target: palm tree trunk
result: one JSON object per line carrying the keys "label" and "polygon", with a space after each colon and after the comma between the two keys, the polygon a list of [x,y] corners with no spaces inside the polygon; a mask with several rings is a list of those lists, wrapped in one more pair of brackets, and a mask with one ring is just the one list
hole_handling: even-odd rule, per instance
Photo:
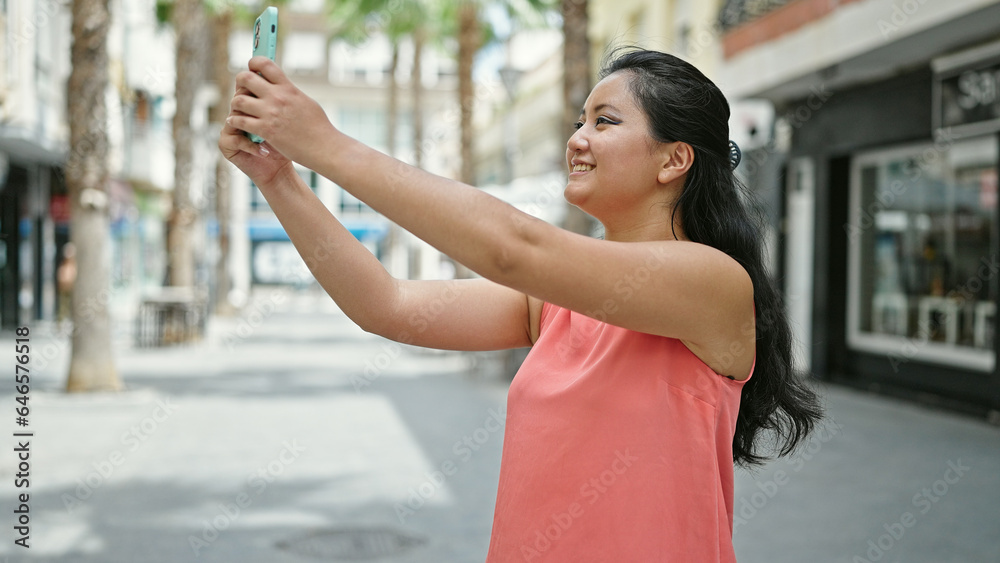
{"label": "palm tree trunk", "polygon": [[477,2],[473,0],[463,0],[458,8],[458,71],[460,115],[461,161],[460,181],[474,186],[476,182],[473,113],[475,100],[474,85],[472,79],[472,69],[475,55],[481,43],[481,34]]}
{"label": "palm tree trunk", "polygon": [[424,133],[423,110],[422,55],[425,38],[424,29],[419,26],[413,31],[412,38],[414,47],[412,68],[411,72],[412,114],[414,154],[414,163],[416,167],[423,168],[424,160],[423,141]]}
{"label": "palm tree trunk", "polygon": [[192,232],[197,213],[191,201],[190,193],[194,164],[193,144],[195,140],[190,122],[197,87],[202,76],[200,59],[201,35],[200,17],[203,9],[201,0],[175,0],[172,17],[176,39],[176,84],[175,88],[176,108],[173,120],[173,136],[175,155],[173,202],[167,225],[168,277],[170,286],[193,287],[195,277]]}
{"label": "palm tree trunk", "polygon": [[68,109],[70,124],[70,149],[66,166],[66,181],[71,203],[71,239],[77,251],[77,276],[73,286],[71,302],[73,323],[70,364],[66,387],[68,391],[118,390],[122,386],[114,364],[111,346],[110,321],[107,305],[111,290],[108,254],[110,235],[108,211],[108,117],[105,99],[109,81],[107,47],[107,35],[110,22],[109,0],[74,0],[72,4],[72,25],[71,72],[68,83]]}
{"label": "palm tree trunk", "polygon": [[[399,38],[391,37],[391,56],[388,80],[388,100],[387,104],[386,137],[387,151],[390,156],[396,157],[397,134],[399,114],[399,91],[396,73],[399,62]],[[388,250],[388,263],[392,269],[396,263],[396,256],[405,250],[401,246],[400,227],[394,223],[390,221],[384,245]],[[391,274],[399,276],[405,276],[405,272],[400,272],[390,269]]]}
{"label": "palm tree trunk", "polygon": [[392,51],[388,79],[388,98],[386,140],[388,154],[391,156],[396,156],[396,132],[398,125],[398,82],[396,76],[399,60],[399,42],[393,38],[391,47]]}
{"label": "palm tree trunk", "polygon": [[[229,270],[231,213],[230,180],[230,163],[217,152],[217,160],[215,170],[215,210],[218,227],[219,254],[216,269],[216,288],[215,309],[217,313],[229,315],[233,313],[233,308],[228,298],[231,287],[231,279]],[[210,121],[219,128],[228,114],[228,101],[234,89],[232,76],[229,70],[229,39],[232,20],[232,10],[225,9],[213,14],[211,22],[212,52],[212,73],[219,98],[211,109]]]}
{"label": "palm tree trunk", "polygon": [[[561,7],[563,17],[564,47],[563,59],[564,65],[564,81],[563,85],[564,113],[563,119],[564,137],[568,139],[573,132],[572,124],[576,122],[582,108],[591,89],[590,60],[590,45],[587,32],[588,26],[588,2],[584,0],[562,0]],[[563,223],[564,228],[582,234],[589,234],[594,219],[575,206],[569,206],[568,211]]]}

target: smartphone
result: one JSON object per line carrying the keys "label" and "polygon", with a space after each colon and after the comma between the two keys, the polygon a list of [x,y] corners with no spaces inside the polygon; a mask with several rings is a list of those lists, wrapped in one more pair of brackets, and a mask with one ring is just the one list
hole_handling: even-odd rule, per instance
{"label": "smartphone", "polygon": [[[256,19],[253,30],[253,47],[252,56],[264,56],[272,60],[275,59],[277,43],[277,34],[278,12],[276,7],[271,6],[265,9],[263,13]],[[254,143],[262,143],[264,139],[256,135],[250,134],[246,134]]]}

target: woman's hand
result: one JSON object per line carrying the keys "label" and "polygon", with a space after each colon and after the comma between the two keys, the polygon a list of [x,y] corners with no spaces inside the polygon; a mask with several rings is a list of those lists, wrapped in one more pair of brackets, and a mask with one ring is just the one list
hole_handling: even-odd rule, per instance
{"label": "woman's hand", "polygon": [[[291,161],[267,142],[258,144],[253,142],[245,135],[243,131],[229,124],[228,117],[227,122],[223,125],[218,144],[220,150],[224,156],[242,171],[258,186],[266,186],[272,183],[280,171],[287,166],[291,166]],[[230,117],[244,117],[243,113],[231,108]],[[238,88],[234,98],[247,95],[246,89]]]}
{"label": "woman's hand", "polygon": [[249,60],[249,70],[238,73],[235,80],[237,92],[231,103],[232,112],[227,121],[228,126],[263,137],[269,145],[292,160],[309,167],[312,155],[332,137],[336,132],[320,105],[297,88],[272,60],[258,56]]}

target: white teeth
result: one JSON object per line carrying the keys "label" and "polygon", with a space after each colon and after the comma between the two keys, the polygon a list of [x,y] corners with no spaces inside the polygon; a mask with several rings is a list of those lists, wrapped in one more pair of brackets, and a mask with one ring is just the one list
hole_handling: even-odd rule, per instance
{"label": "white teeth", "polygon": [[573,166],[573,171],[575,172],[579,172],[593,170],[594,166],[586,164],[577,164]]}

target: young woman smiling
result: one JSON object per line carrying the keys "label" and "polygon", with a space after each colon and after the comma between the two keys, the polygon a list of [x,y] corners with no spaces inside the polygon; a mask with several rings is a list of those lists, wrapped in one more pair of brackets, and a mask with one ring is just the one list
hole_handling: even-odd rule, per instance
{"label": "young woman smiling", "polygon": [[[365,146],[334,129],[318,104],[298,90],[272,61],[255,57],[237,77],[231,112],[218,142],[222,153],[256,182],[302,256],[311,257],[322,244],[331,257],[309,261],[313,274],[342,310],[364,330],[411,344],[456,350],[489,350],[527,346],[533,347],[510,386],[500,479],[488,561],[735,561],[732,540],[734,464],[752,465],[766,459],[758,444],[766,437],[776,440],[778,454],[788,454],[821,416],[816,396],[790,369],[790,333],[777,289],[765,270],[759,226],[751,219],[734,173],[733,145],[728,140],[729,106],[719,89],[694,67],[670,55],[636,49],[611,59],[585,105],[567,148],[568,180],[564,198],[602,222],[606,238],[598,240],[553,227],[469,186],[418,170]],[[482,276],[451,289],[442,282],[397,280],[331,215],[293,169],[292,160],[323,175],[393,221]],[[452,303],[432,322],[415,331],[408,320],[447,290]],[[252,144],[243,131],[268,139],[263,145]]]}

